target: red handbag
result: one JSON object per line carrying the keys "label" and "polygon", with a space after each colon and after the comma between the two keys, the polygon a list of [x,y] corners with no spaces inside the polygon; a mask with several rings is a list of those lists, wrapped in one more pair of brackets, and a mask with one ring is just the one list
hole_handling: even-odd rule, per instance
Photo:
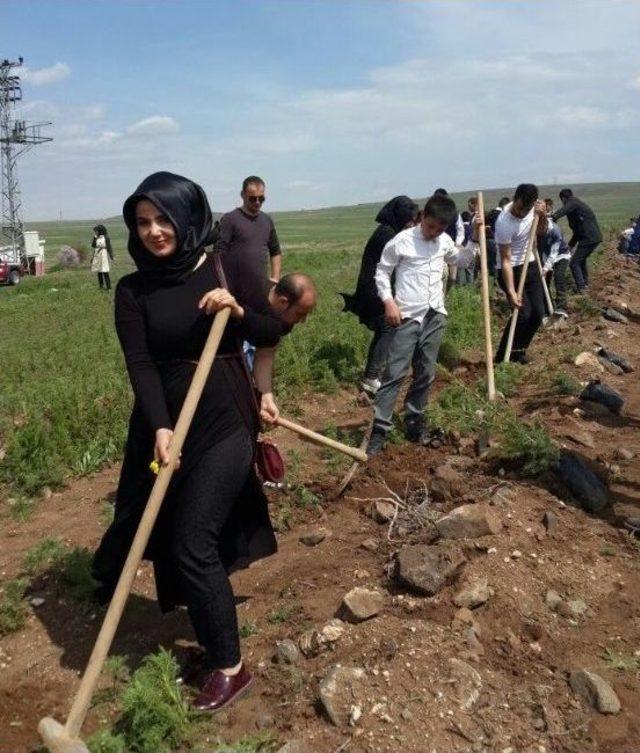
{"label": "red handbag", "polygon": [[[262,482],[280,483],[284,479],[285,473],[285,465],[284,460],[276,444],[268,438],[262,437],[256,441],[254,462],[256,473]],[[238,343],[239,357],[242,363],[245,375],[248,380],[256,421],[260,433],[263,429],[258,398],[259,393],[255,386],[253,378],[248,367],[241,343]],[[219,282],[224,288],[228,289],[227,283],[219,253],[213,253],[213,259]]]}
{"label": "red handbag", "polygon": [[285,473],[285,467],[283,458],[276,444],[268,438],[262,438],[257,441],[255,462],[256,472],[259,478],[264,482],[280,483],[284,479]]}

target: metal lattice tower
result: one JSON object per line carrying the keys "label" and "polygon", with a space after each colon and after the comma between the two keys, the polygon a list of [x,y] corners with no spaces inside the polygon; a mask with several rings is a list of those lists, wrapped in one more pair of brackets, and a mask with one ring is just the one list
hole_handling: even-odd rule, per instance
{"label": "metal lattice tower", "polygon": [[2,181],[1,185],[2,197],[1,208],[0,245],[8,246],[15,250],[16,255],[23,256],[24,246],[20,191],[16,168],[17,159],[34,146],[53,139],[41,134],[41,128],[52,123],[27,124],[25,120],[18,120],[12,117],[16,104],[22,101],[22,92],[19,75],[14,74],[12,69],[19,68],[24,63],[21,56],[17,62],[5,59],[0,64],[0,146]]}

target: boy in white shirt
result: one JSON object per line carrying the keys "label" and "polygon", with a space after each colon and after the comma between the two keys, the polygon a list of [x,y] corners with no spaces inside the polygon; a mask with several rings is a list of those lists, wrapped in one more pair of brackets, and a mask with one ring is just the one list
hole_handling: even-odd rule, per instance
{"label": "boy in white shirt", "polygon": [[[512,310],[519,309],[519,313],[511,352],[510,361],[525,364],[530,362],[526,352],[545,315],[544,293],[537,264],[532,260],[528,268],[522,299],[516,294],[524,264],[529,236],[535,213],[539,219],[537,230],[537,236],[544,236],[547,230],[547,219],[545,202],[538,200],[538,188],[532,184],[520,184],[515,191],[513,201],[505,207],[496,221],[494,237],[498,248],[497,263],[499,285],[505,293]],[[495,357],[496,363],[504,360],[511,319],[506,324]]]}
{"label": "boy in white shirt", "polygon": [[[446,315],[442,277],[444,265],[470,266],[475,262],[476,246],[470,242],[461,250],[444,231],[457,216],[456,205],[449,196],[432,196],[426,203],[420,224],[399,233],[385,246],[375,276],[378,294],[383,302],[387,324],[395,328],[381,385],[375,396],[373,429],[367,450],[369,457],[378,454],[384,446],[387,435],[392,426],[393,409],[401,386],[411,363],[413,370],[412,381],[404,401],[406,437],[412,442],[424,442],[428,437],[423,414],[427,401],[429,389],[435,377],[437,356],[446,325]],[[477,236],[477,220],[474,220],[474,240]],[[395,298],[391,281],[394,274]]]}

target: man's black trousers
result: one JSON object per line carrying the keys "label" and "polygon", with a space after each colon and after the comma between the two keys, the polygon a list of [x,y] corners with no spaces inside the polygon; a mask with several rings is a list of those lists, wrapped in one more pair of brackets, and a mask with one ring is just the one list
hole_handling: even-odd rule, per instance
{"label": "man's black trousers", "polygon": [[[535,262],[529,265],[523,293],[523,304],[518,315],[510,361],[515,362],[522,361],[526,351],[539,327],[545,315],[545,306],[544,293],[538,268]],[[496,363],[504,360],[511,320],[511,316],[505,326],[495,358]],[[514,286],[517,291],[524,265],[513,267]],[[507,292],[502,270],[498,271],[498,282],[503,291]]]}

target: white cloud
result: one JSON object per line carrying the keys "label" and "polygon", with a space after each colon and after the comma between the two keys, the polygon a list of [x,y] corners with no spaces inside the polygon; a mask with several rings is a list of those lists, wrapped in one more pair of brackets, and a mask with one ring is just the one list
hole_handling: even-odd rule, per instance
{"label": "white cloud", "polygon": [[640,75],[639,75],[634,78],[633,78],[629,84],[629,87],[635,89],[640,90]]}
{"label": "white cloud", "polygon": [[95,104],[84,107],[82,111],[82,117],[87,120],[99,120],[105,117],[106,110],[105,106],[100,104]]}
{"label": "white cloud", "polygon": [[125,131],[129,134],[137,134],[146,135],[166,133],[175,133],[179,131],[180,127],[176,120],[169,116],[161,116],[157,115],[148,117],[138,121],[128,126]]}
{"label": "white cloud", "polygon": [[42,86],[56,83],[70,76],[71,72],[71,68],[66,63],[58,62],[48,68],[32,69],[25,67],[20,70],[20,76],[23,83],[27,83],[36,86]]}

